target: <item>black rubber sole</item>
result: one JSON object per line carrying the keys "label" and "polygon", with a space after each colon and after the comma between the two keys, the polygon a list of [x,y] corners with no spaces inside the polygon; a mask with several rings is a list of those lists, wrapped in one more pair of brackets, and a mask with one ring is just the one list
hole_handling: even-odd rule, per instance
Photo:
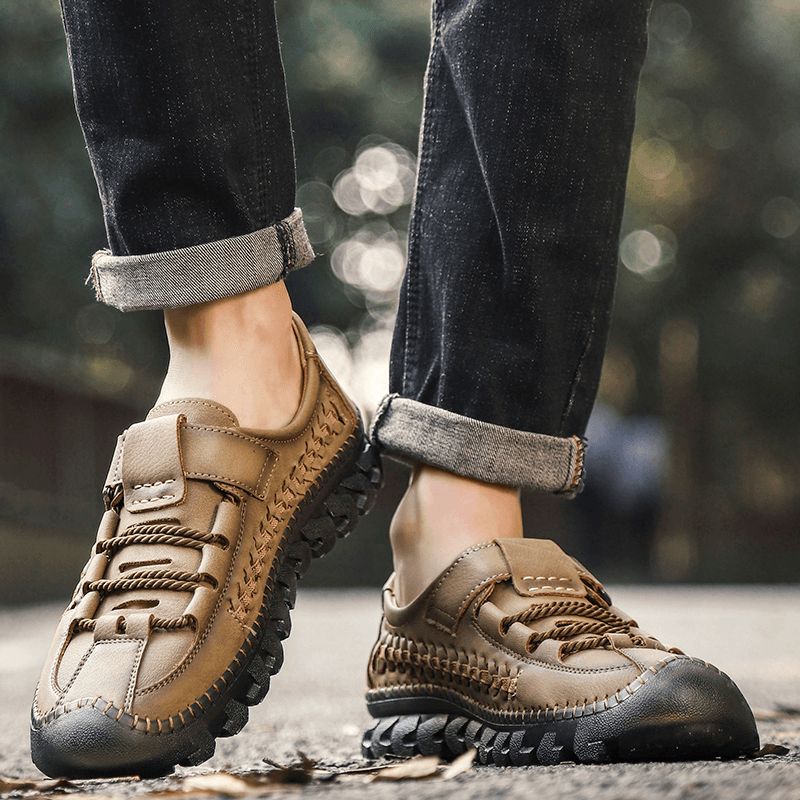
{"label": "black rubber sole", "polygon": [[125,775],[156,776],[170,773],[176,765],[195,766],[214,756],[216,739],[237,734],[248,722],[249,708],[261,702],[269,692],[270,679],[283,665],[283,640],[289,636],[298,580],[306,572],[313,558],[322,557],[354,528],[359,518],[371,509],[382,481],[379,457],[359,428],[350,447],[342,449],[300,506],[285,535],[283,545],[273,563],[255,630],[243,648],[245,655],[226,669],[227,682],[221,690],[217,683],[193,704],[193,720],[184,726],[175,716],[176,729],[155,735],[133,730],[133,722],[127,714],[117,720],[118,709],[89,706],[70,712],[45,725],[32,720],[31,737],[32,761],[42,772],[53,777],[82,778]]}
{"label": "black rubber sole", "polygon": [[377,717],[362,739],[362,754],[369,759],[393,756],[435,755],[449,760],[474,747],[480,763],[499,766],[555,765],[563,762],[592,763],[729,759],[752,756],[760,746],[753,714],[736,686],[728,677],[702,662],[688,660],[669,664],[632,695],[608,709],[594,713],[514,725],[485,720],[450,699],[431,697],[398,697],[367,702],[370,712]]}

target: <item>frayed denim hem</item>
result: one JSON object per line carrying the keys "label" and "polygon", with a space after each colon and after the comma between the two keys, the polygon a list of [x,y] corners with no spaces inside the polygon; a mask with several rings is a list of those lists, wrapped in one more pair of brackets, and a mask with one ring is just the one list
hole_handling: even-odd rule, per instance
{"label": "frayed denim hem", "polygon": [[296,208],[291,215],[271,226],[247,234],[179,249],[142,255],[114,256],[107,250],[98,251],[93,257],[88,282],[92,283],[98,300],[124,311],[174,308],[204,303],[239,294],[281,281],[290,271],[307,265],[314,259],[314,253],[306,232],[301,210]]}
{"label": "frayed denim hem", "polygon": [[477,420],[397,395],[388,395],[381,404],[372,426],[371,439],[389,455],[411,463],[420,462],[480,481],[572,496],[576,495],[583,488],[585,441],[577,436],[565,438],[517,430]]}

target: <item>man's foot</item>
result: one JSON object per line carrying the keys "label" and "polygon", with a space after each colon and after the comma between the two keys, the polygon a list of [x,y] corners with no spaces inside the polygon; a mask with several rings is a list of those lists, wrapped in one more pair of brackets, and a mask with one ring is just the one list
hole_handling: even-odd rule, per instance
{"label": "man's foot", "polygon": [[393,588],[397,603],[405,604],[415,597],[464,550],[473,545],[497,537],[523,536],[522,512],[519,489],[477,481],[426,465],[417,465],[412,473],[408,487],[393,516],[390,533],[395,573]]}
{"label": "man's foot", "polygon": [[480,762],[501,765],[555,764],[564,761],[593,762],[734,758],[754,753],[760,745],[752,711],[733,682],[716,668],[664,646],[613,605],[599,581],[548,540],[498,539],[466,550],[421,595],[407,606],[397,605],[392,578],[384,588],[384,621],[369,664],[368,710],[376,719],[363,738],[364,756],[432,754],[450,757],[476,746]]}
{"label": "man's foot", "polygon": [[339,537],[349,532],[374,499],[381,473],[366,449],[359,415],[321,363],[301,322],[294,323],[303,376],[299,408],[286,426],[270,431],[244,429],[228,408],[203,399],[174,399],[154,407],[146,421],[132,426],[120,438],[103,493],[106,508],[92,554],[57,632],[34,697],[31,734],[32,761],[50,776],[79,777],[167,773],[175,764],[196,765],[213,755],[216,737],[236,734],[248,720],[248,707],[262,701],[283,659],[281,641],[289,635],[296,583],[313,557],[325,554]]}
{"label": "man's foot", "polygon": [[297,346],[291,302],[285,283],[279,282],[247,292],[208,303],[166,310],[164,316],[170,354],[169,365],[157,404],[187,397],[210,398],[232,410],[243,427],[273,430],[285,426],[297,410],[303,383],[303,372]]}

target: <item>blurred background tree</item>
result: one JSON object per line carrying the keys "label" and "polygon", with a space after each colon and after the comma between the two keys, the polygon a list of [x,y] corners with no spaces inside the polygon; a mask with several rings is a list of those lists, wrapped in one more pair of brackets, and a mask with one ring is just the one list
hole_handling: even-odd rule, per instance
{"label": "blurred background tree", "polygon": [[[527,529],[559,537],[611,580],[797,580],[800,518],[800,303],[796,266],[800,249],[800,0],[684,0],[654,3],[631,165],[615,322],[597,408],[589,429],[589,486],[576,502],[526,498]],[[52,0],[0,3],[0,441],[3,457],[0,469],[0,601],[15,602],[60,592],[72,582],[94,532],[98,490],[117,430],[142,414],[154,397],[167,354],[157,313],[123,315],[94,302],[82,279],[91,253],[105,243],[100,207],[73,106],[58,5]],[[290,277],[293,295],[327,359],[370,415],[387,384],[387,356],[404,254],[429,33],[429,0],[278,0],[298,159],[298,198],[320,257],[313,266]],[[380,582],[389,566],[385,528],[405,475],[391,465],[387,491],[366,526],[316,573],[317,581],[350,585]]]}

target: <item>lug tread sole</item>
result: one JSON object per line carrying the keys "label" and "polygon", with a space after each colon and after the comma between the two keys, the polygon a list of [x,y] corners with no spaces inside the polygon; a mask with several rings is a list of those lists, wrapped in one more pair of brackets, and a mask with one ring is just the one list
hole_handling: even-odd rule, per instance
{"label": "lug tread sole", "polygon": [[681,730],[681,725],[666,731],[642,731],[641,737],[587,736],[580,729],[580,719],[517,727],[497,726],[461,713],[431,713],[378,717],[363,734],[362,756],[370,761],[390,757],[438,756],[448,761],[474,747],[477,759],[481,765],[506,766],[550,766],[568,762],[587,764],[619,762],[731,759],[753,756],[758,746],[758,740],[741,735],[738,742],[712,723],[704,729]]}
{"label": "lug tread sole", "polygon": [[[274,563],[267,585],[274,587],[259,616],[259,633],[251,647],[251,654],[226,692],[221,713],[212,716],[206,729],[208,736],[201,736],[197,748],[176,762],[181,766],[197,766],[215,755],[215,739],[234,735],[243,729],[249,718],[249,708],[263,701],[269,691],[271,677],[280,672],[284,659],[282,642],[291,633],[291,610],[295,607],[297,584],[310,566],[313,559],[322,557],[331,551],[338,540],[347,537],[361,517],[372,509],[382,482],[382,472],[378,455],[359,429],[359,454],[334,487],[320,497],[314,497],[311,502],[312,511],[303,524],[292,526]],[[327,489],[325,477],[349,454],[339,453],[317,483],[317,494]]]}

